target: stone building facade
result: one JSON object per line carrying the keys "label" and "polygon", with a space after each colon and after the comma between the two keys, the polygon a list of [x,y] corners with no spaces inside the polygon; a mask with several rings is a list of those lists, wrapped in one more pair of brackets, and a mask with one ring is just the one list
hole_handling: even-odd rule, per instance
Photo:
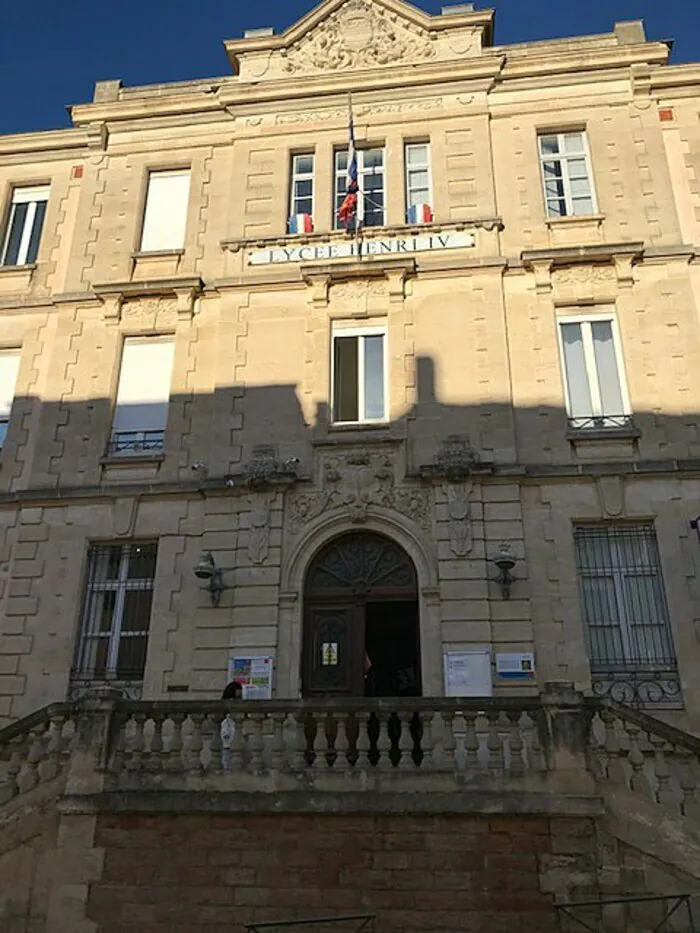
{"label": "stone building facade", "polygon": [[[698,538],[690,523],[700,512],[700,265],[700,180],[699,65],[668,65],[668,44],[647,39],[640,22],[620,23],[608,34],[506,46],[494,42],[494,14],[463,3],[432,17],[398,0],[327,0],[280,36],[264,29],[225,43],[233,73],[214,79],[134,88],[100,81],[92,102],[71,107],[72,128],[0,138],[0,201],[4,226],[0,272],[0,423],[0,723],[107,683],[148,700],[220,696],[231,657],[274,657],[274,696],[360,693],[370,629],[382,655],[381,619],[389,619],[424,696],[536,694],[546,681],[570,681],[581,691],[654,707],[690,731],[700,728]],[[358,158],[361,225],[339,230],[336,218],[345,191],[350,93]],[[223,589],[197,582],[195,565]]]}

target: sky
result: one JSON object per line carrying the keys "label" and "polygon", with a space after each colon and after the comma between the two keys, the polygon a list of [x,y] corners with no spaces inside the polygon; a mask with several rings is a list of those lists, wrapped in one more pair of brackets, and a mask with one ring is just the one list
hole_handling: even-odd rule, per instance
{"label": "sky", "polygon": [[[0,134],[66,127],[70,124],[65,106],[91,100],[95,80],[120,78],[126,86],[226,75],[231,71],[221,44],[223,39],[240,37],[244,29],[272,26],[279,32],[301,17],[314,5],[313,0],[258,0],[251,6],[242,0],[19,0],[0,0],[0,86],[2,90]],[[561,0],[477,0],[476,9],[496,9],[496,44],[612,31],[614,21],[644,19],[649,39],[676,39],[672,62],[700,61],[700,0],[588,0],[584,3]],[[449,0],[421,0],[416,5],[430,13],[437,13]]]}

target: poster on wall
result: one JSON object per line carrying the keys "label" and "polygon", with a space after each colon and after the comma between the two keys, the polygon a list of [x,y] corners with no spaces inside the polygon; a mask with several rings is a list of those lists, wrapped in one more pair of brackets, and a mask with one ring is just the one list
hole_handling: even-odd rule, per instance
{"label": "poster on wall", "polygon": [[535,662],[533,653],[502,653],[496,655],[496,668],[499,679],[519,681],[535,681]]}
{"label": "poster on wall", "polygon": [[444,666],[445,696],[450,697],[490,697],[493,693],[491,666],[491,653],[489,649],[467,649],[469,650],[449,651],[444,653]]}
{"label": "poster on wall", "polygon": [[231,656],[229,664],[228,682],[236,681],[241,684],[243,692],[243,699],[260,700],[267,700],[272,698],[272,689],[275,660],[273,656]]}

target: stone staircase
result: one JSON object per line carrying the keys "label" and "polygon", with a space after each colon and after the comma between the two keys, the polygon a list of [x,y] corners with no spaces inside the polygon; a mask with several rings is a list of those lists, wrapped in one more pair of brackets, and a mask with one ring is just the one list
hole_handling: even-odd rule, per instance
{"label": "stone staircase", "polygon": [[[700,740],[642,712],[578,695],[569,685],[549,685],[540,697],[483,700],[425,699],[404,701],[130,702],[105,694],[77,703],[52,705],[0,730],[0,922],[1,933],[59,933],[101,929],[85,917],[91,886],[101,878],[100,848],[90,835],[103,814],[371,814],[401,818],[442,814],[513,820],[546,817],[552,832],[548,853],[538,857],[539,889],[554,902],[700,892]],[[653,929],[611,909],[598,911],[599,929]],[[678,916],[661,930],[686,929]],[[76,913],[64,912],[67,896]]]}

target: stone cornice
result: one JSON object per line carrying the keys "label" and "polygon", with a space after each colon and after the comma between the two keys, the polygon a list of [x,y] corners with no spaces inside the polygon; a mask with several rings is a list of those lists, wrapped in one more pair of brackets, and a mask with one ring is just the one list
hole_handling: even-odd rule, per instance
{"label": "stone cornice", "polygon": [[616,243],[608,244],[604,243],[587,246],[571,247],[553,247],[545,249],[526,250],[521,253],[522,264],[527,268],[533,268],[539,263],[545,262],[550,264],[552,268],[577,264],[586,264],[612,261],[616,257],[626,256],[635,259],[641,258],[644,250],[644,242],[636,242]]}
{"label": "stone cornice", "polygon": [[88,150],[91,138],[91,134],[84,128],[74,128],[42,131],[38,132],[0,136],[0,160],[4,157],[19,154],[29,154],[37,156],[44,154],[59,155],[66,152],[66,157],[75,155],[75,150]]}

